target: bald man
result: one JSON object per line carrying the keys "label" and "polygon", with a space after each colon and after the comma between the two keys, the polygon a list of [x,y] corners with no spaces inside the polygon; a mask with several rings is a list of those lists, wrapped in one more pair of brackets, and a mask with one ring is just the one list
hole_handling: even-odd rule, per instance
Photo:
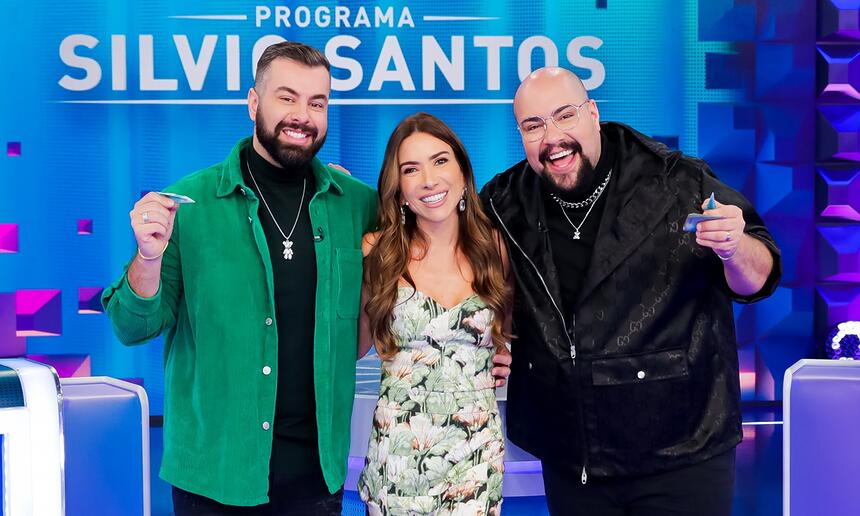
{"label": "bald man", "polygon": [[[514,100],[514,111],[526,158],[490,181],[481,192],[483,203],[507,240],[516,282],[513,357],[507,404],[507,428],[509,439],[542,460],[549,512],[560,515],[727,515],[731,513],[736,445],[742,440],[738,368],[732,302],[750,303],[773,293],[781,275],[780,252],[758,213],[742,195],[719,181],[704,162],[673,150],[625,125],[601,121],[598,108],[574,73],[560,68],[541,68],[521,83]],[[720,218],[698,223],[693,234],[683,231],[685,216],[693,211]]]}

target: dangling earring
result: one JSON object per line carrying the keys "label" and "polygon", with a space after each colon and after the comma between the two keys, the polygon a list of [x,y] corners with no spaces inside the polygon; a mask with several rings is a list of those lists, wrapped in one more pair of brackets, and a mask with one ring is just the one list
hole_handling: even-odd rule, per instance
{"label": "dangling earring", "polygon": [[464,191],[459,202],[458,208],[460,212],[464,212],[466,207],[465,195],[466,191],[464,188]]}
{"label": "dangling earring", "polygon": [[401,222],[404,226],[406,223],[406,216],[404,206],[406,205],[400,205],[401,218]]}

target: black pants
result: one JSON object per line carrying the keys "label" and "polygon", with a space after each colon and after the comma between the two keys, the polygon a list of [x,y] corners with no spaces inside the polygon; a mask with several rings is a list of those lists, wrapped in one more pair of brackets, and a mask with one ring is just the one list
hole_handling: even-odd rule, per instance
{"label": "black pants", "polygon": [[264,515],[269,516],[340,516],[342,511],[342,501],[343,493],[342,489],[333,494],[314,495],[310,496],[287,489],[273,489],[269,496],[270,502],[266,504],[252,507],[244,507],[225,505],[219,503],[211,499],[173,487],[173,503],[176,516],[219,516],[223,515],[260,516]]}
{"label": "black pants", "polygon": [[668,472],[644,476],[611,478],[589,477],[586,485],[582,485],[580,472],[543,463],[543,475],[549,514],[564,516],[731,516],[735,471],[735,449],[725,453],[698,464]]}

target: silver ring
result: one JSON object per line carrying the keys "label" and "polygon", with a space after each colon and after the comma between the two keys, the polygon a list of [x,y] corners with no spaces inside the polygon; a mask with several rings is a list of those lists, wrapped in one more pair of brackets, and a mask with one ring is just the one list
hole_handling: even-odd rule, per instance
{"label": "silver ring", "polygon": [[142,211],[142,216],[141,216],[143,223],[149,223],[149,218],[148,213],[149,212],[145,211],[143,213]]}
{"label": "silver ring", "polygon": [[726,241],[731,241],[732,235],[730,231],[728,232],[726,232],[725,242]]}

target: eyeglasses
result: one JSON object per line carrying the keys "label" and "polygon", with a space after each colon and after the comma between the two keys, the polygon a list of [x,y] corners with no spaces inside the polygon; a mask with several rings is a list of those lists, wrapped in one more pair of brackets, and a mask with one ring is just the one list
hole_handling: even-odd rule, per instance
{"label": "eyeglasses", "polygon": [[[562,131],[568,131],[573,129],[577,126],[580,119],[580,109],[591,101],[588,99],[578,105],[564,105],[555,110],[549,118],[558,129]],[[524,139],[529,142],[535,142],[545,138],[547,127],[547,119],[540,116],[534,116],[521,121],[518,128]]]}

